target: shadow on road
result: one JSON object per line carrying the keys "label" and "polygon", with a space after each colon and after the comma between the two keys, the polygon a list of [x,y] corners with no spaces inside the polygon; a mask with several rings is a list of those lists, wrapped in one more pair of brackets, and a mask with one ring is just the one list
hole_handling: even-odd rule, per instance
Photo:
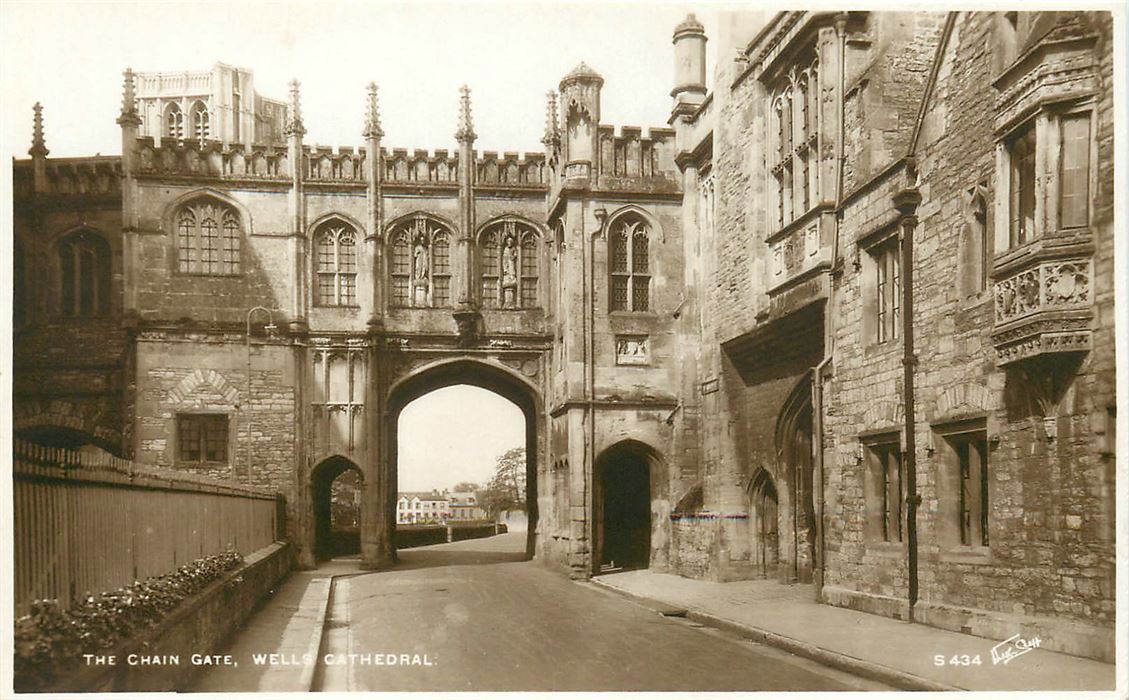
{"label": "shadow on road", "polygon": [[527,561],[527,557],[524,551],[509,552],[505,551],[439,551],[406,550],[398,552],[399,562],[391,571],[401,571],[451,566],[486,565]]}

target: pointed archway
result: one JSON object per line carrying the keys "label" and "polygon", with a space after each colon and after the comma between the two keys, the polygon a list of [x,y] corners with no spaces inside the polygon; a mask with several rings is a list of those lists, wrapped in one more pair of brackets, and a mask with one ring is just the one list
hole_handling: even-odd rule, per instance
{"label": "pointed archway", "polygon": [[650,565],[652,520],[651,505],[655,471],[659,462],[657,453],[647,445],[628,439],[609,447],[597,458],[594,500],[594,573],[608,572],[613,570],[646,568]]}
{"label": "pointed archway", "polygon": [[811,583],[814,570],[816,529],[813,482],[814,473],[813,412],[811,397],[811,375],[809,371],[797,384],[785,402],[779,416],[775,435],[777,454],[782,471],[777,472],[788,485],[790,506],[786,514],[791,526],[789,530],[790,552],[782,552],[782,557],[791,558],[791,576],[799,582]]}
{"label": "pointed archway", "polygon": [[382,465],[384,483],[388,484],[378,515],[385,522],[380,531],[387,534],[375,543],[380,561],[395,561],[396,500],[398,489],[399,419],[404,408],[413,401],[438,389],[459,385],[468,385],[488,390],[510,401],[519,408],[525,420],[525,479],[527,527],[525,549],[526,558],[531,559],[535,556],[538,514],[537,497],[538,493],[537,470],[543,417],[539,409],[542,404],[538,390],[522,377],[503,366],[489,361],[465,357],[439,362],[419,369],[390,386],[386,405],[384,430],[387,437]]}
{"label": "pointed archway", "polygon": [[356,464],[341,456],[335,456],[322,461],[311,473],[311,488],[314,517],[314,552],[316,560],[320,561],[340,556],[360,554],[360,536],[363,513],[360,495],[363,490],[363,474]]}
{"label": "pointed archway", "polygon": [[750,483],[748,495],[750,500],[748,506],[752,564],[762,578],[773,578],[777,576],[779,557],[779,497],[773,479],[766,470],[760,469]]}

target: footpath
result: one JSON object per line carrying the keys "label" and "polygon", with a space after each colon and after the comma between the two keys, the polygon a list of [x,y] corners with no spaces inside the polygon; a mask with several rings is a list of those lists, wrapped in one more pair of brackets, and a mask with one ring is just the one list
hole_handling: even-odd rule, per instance
{"label": "footpath", "polygon": [[[1036,648],[1003,662],[993,663],[992,648],[1004,640],[991,640],[862,612],[816,603],[811,585],[786,585],[771,581],[710,582],[642,570],[601,575],[591,579],[592,583],[623,594],[665,615],[684,616],[698,623],[731,631],[743,637],[780,648],[843,670],[906,690],[1043,691],[1111,691],[1115,689],[1115,665]],[[980,664],[970,663],[979,654]]]}
{"label": "footpath", "polygon": [[358,561],[345,559],[329,562],[312,571],[292,571],[279,588],[251,618],[222,652],[231,656],[234,664],[207,669],[199,675],[189,690],[193,692],[307,692],[311,689],[329,601],[328,596],[333,575],[358,573]]}

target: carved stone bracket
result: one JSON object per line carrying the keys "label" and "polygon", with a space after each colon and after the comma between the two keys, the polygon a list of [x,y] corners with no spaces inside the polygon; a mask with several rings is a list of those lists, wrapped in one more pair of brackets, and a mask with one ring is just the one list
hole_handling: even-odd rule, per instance
{"label": "carved stone bracket", "polygon": [[1089,258],[1043,261],[996,282],[994,286],[995,318],[993,337],[999,363],[1002,365],[1049,353],[1082,352],[1091,348],[1092,290],[1092,263]]}

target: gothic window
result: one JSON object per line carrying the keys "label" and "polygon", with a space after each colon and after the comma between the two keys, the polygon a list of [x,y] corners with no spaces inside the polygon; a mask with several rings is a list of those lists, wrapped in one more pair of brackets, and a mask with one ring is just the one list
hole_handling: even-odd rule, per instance
{"label": "gothic window", "polygon": [[407,306],[409,299],[408,292],[411,273],[410,250],[408,232],[402,230],[395,234],[392,241],[390,261],[391,285],[390,305],[395,306]]}
{"label": "gothic window", "polygon": [[242,228],[239,217],[232,208],[210,199],[200,199],[181,207],[174,217],[178,263],[178,272],[209,275],[236,275],[240,273],[240,252],[242,237]]}
{"label": "gothic window", "polygon": [[616,220],[611,227],[610,244],[610,276],[611,280],[610,311],[648,311],[650,307],[650,259],[649,250],[650,230],[647,222],[637,215],[627,215]]}
{"label": "gothic window", "polygon": [[178,459],[182,462],[207,463],[221,463],[227,461],[228,427],[228,416],[220,414],[177,414],[177,433]]}
{"label": "gothic window", "polygon": [[904,494],[902,457],[898,434],[894,433],[875,438],[866,443],[868,527],[874,540],[889,542],[901,542],[903,538],[903,508]]}
{"label": "gothic window", "polygon": [[210,117],[206,105],[201,101],[196,101],[191,107],[192,128],[193,138],[198,141],[202,142],[206,140],[210,137]]}
{"label": "gothic window", "polygon": [[87,317],[109,314],[110,299],[111,256],[109,246],[101,236],[91,230],[82,230],[66,236],[59,244],[58,250],[61,273],[61,308],[63,315],[73,317]]}
{"label": "gothic window", "polygon": [[868,250],[870,262],[871,279],[869,285],[873,295],[868,305],[873,311],[873,342],[882,343],[899,337],[901,321],[900,306],[901,297],[900,258],[899,238],[895,235],[891,235]]}
{"label": "gothic window", "polygon": [[479,241],[479,273],[481,284],[482,304],[484,308],[537,308],[538,296],[540,265],[540,250],[538,233],[531,228],[514,221],[504,221],[487,228],[481,235]]}
{"label": "gothic window", "polygon": [[450,233],[446,228],[423,215],[419,215],[394,227],[390,239],[389,265],[390,285],[389,305],[395,307],[430,307],[443,308],[451,306],[451,280]]}
{"label": "gothic window", "polygon": [[777,81],[771,93],[771,159],[770,163],[772,208],[776,228],[781,228],[807,213],[818,199],[818,171],[816,158],[818,138],[818,64],[813,52],[809,52],[789,74]]}
{"label": "gothic window", "polygon": [[446,232],[440,231],[433,236],[431,248],[432,264],[433,306],[438,307],[451,307],[450,294],[450,279],[451,273],[449,236]]}
{"label": "gothic window", "polygon": [[990,506],[989,501],[989,449],[984,419],[972,419],[937,428],[939,454],[937,480],[939,531],[940,538],[946,545],[967,547],[985,547],[989,545]]}
{"label": "gothic window", "polygon": [[317,262],[316,304],[324,306],[356,306],[356,288],[357,270],[356,233],[352,228],[338,221],[331,221],[322,225],[315,235]]}
{"label": "gothic window", "polygon": [[1060,228],[1075,228],[1088,226],[1089,199],[1090,113],[1084,112],[1065,116],[1060,120],[1060,136],[1061,152],[1060,156],[1059,221]]}
{"label": "gothic window", "polygon": [[164,127],[164,136],[177,140],[183,140],[185,133],[184,115],[179,104],[174,102],[167,105],[165,110]]}
{"label": "gothic window", "polygon": [[1012,247],[1024,244],[1034,236],[1035,208],[1035,181],[1036,165],[1035,158],[1036,136],[1036,127],[1034,122],[1030,122],[1009,139],[1008,146],[1010,162],[1010,242]]}

